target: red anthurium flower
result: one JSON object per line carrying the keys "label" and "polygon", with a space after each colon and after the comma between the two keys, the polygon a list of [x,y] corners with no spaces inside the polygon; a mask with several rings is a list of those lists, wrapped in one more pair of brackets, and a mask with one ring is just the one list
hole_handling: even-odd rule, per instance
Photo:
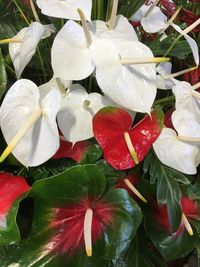
{"label": "red anthurium flower", "polygon": [[162,129],[163,123],[163,114],[160,109],[154,110],[151,115],[151,117],[147,116],[133,127],[132,126],[132,119],[128,112],[127,112],[122,109],[114,107],[107,107],[102,109],[94,116],[93,121],[93,127],[94,135],[96,139],[103,151],[105,160],[113,167],[120,170],[132,168],[141,161],[142,161],[150,149],[152,145],[156,140],[160,134]]}
{"label": "red anthurium flower", "polygon": [[135,187],[137,183],[139,178],[138,177],[136,174],[131,174],[127,176],[119,179],[116,184],[115,188],[121,188],[126,189],[129,193],[134,199],[138,198],[144,202],[147,203],[147,201],[137,189],[136,187]]}
{"label": "red anthurium flower", "polygon": [[[181,200],[182,214],[182,218],[180,226],[174,234],[179,235],[185,228],[189,234],[190,235],[192,236],[193,235],[193,231],[191,226],[189,220],[194,219],[198,219],[200,216],[200,210],[196,203],[193,199],[183,196]],[[171,232],[171,228],[168,215],[167,208],[165,205],[164,206],[158,207],[157,206],[156,215],[156,220],[157,222],[163,230],[170,232]]]}
{"label": "red anthurium flower", "polygon": [[197,84],[200,80],[200,66],[199,68],[195,70],[184,74],[184,80],[189,82],[191,85]]}
{"label": "red anthurium flower", "polygon": [[17,176],[13,176],[12,174],[8,173],[0,173],[0,225],[5,223],[4,222],[5,216],[6,216],[16,199],[23,195],[25,193],[30,190],[30,188],[26,181],[23,177]]}
{"label": "red anthurium flower", "polygon": [[79,163],[80,162],[81,162],[90,144],[89,141],[82,141],[78,142],[73,145],[73,143],[66,141],[68,140],[62,140],[61,138],[60,142],[60,146],[59,149],[56,153],[52,158],[54,159],[63,158],[70,158],[74,160]]}
{"label": "red anthurium flower", "polygon": [[57,229],[57,232],[52,240],[54,245],[54,250],[64,253],[70,253],[75,250],[81,247],[85,244],[85,249],[88,256],[92,256],[92,242],[94,242],[100,237],[103,232],[105,228],[112,224],[114,219],[113,214],[113,210],[112,206],[108,203],[106,203],[102,200],[95,200],[83,199],[82,201],[76,204],[67,206],[62,208],[55,209],[55,216],[51,225],[53,228]]}

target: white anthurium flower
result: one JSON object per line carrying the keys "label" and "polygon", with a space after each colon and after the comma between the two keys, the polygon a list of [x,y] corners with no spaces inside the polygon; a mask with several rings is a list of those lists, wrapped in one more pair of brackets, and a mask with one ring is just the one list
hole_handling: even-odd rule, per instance
{"label": "white anthurium flower", "polygon": [[176,132],[172,129],[168,128],[163,128],[163,129],[160,136],[159,137],[153,145],[154,150],[157,156],[162,163],[183,173],[191,175],[197,173],[197,169],[196,169],[200,162],[200,149],[198,145],[196,145],[180,141],[177,136]]}
{"label": "white anthurium flower", "polygon": [[195,62],[198,67],[199,64],[199,59],[198,46],[195,40],[192,38],[187,34],[177,25],[172,23],[171,26],[185,38],[189,45],[192,51]]}
{"label": "white anthurium flower", "polygon": [[2,154],[1,158],[8,156],[8,154],[12,152],[15,157],[25,166],[36,166],[43,163],[53,156],[59,147],[59,136],[56,121],[56,116],[60,107],[61,99],[60,93],[56,90],[51,91],[41,101],[38,88],[32,81],[25,79],[21,79],[14,83],[14,84],[10,89],[5,97],[0,110],[0,123],[2,132],[5,139],[8,144],[8,151]]}
{"label": "white anthurium flower", "polygon": [[[84,79],[90,75],[94,71],[95,67],[94,63],[92,61],[90,53],[90,47],[88,47],[83,29],[79,24],[73,21],[68,21],[58,33],[54,40],[51,53],[52,59],[52,67],[54,71],[54,77],[58,77],[65,80],[80,80]],[[94,36],[91,32],[93,39]]]}
{"label": "white anthurium flower", "polygon": [[15,69],[16,74],[18,78],[20,77],[27,64],[28,64],[35,53],[36,51],[37,46],[40,40],[45,38],[49,36],[54,30],[54,26],[53,28],[52,25],[43,25],[37,22],[33,22],[29,27],[24,28],[18,32],[18,34],[13,38],[15,39],[19,39],[19,42],[10,43],[9,46],[9,53]]}
{"label": "white anthurium flower", "polygon": [[142,26],[144,30],[145,31],[149,33],[155,33],[165,29],[169,26],[167,23],[167,17],[163,14],[158,6],[156,6],[154,7],[149,15],[146,15],[149,9],[150,9],[153,4],[149,5],[148,6],[144,4],[132,17],[131,20],[134,21],[140,21]]}
{"label": "white anthurium flower", "polygon": [[187,110],[195,114],[196,114],[196,116],[200,117],[200,100],[194,96],[197,94],[198,95],[200,94],[194,90],[190,83],[183,81],[181,82],[180,82],[172,88],[173,93],[174,93],[176,99],[175,108],[178,110],[183,110],[181,109]]}
{"label": "white anthurium flower", "polygon": [[68,94],[62,99],[62,103],[61,108],[57,116],[58,125],[62,133],[67,140],[73,143],[91,138],[95,135],[93,133],[92,122],[93,116],[102,108],[106,106],[104,100],[103,96],[97,93],[92,93],[88,94],[86,90],[82,86],[78,84],[73,84]]}
{"label": "white anthurium flower", "polygon": [[115,26],[111,29],[109,29],[108,23],[105,22],[100,20],[94,21],[88,24],[90,31],[91,31],[99,38],[115,40],[120,40],[120,39],[128,41],[137,41],[138,39],[137,35],[133,27],[129,22],[127,18],[122,15],[118,15],[117,17],[116,15]]}
{"label": "white anthurium flower", "polygon": [[122,64],[121,59],[127,59],[134,58],[138,59],[143,58],[152,58],[153,54],[149,48],[143,44],[137,41],[115,42],[115,46],[110,40],[104,39],[100,39],[92,42],[90,49],[93,60],[96,66],[96,78],[99,86],[104,93],[114,101],[121,106],[134,111],[150,113],[151,108],[156,95],[156,67],[154,63],[148,64],[138,64],[130,65]]}
{"label": "white anthurium flower", "polygon": [[53,78],[46,83],[39,86],[40,95],[40,99],[43,99],[49,92],[53,90],[57,90],[62,94],[64,94],[67,89],[72,86],[72,81],[66,81],[61,79],[57,79],[53,77]]}
{"label": "white anthurium flower", "polygon": [[196,114],[191,112],[187,110],[179,109],[180,110],[175,110],[172,114],[172,121],[173,125],[177,132],[179,136],[190,137],[195,137],[200,138],[200,117],[196,116]]}
{"label": "white anthurium flower", "polygon": [[81,9],[84,13],[87,20],[90,21],[91,16],[92,4],[92,0],[37,0],[36,2],[42,13],[49,16],[60,18],[76,20],[80,20],[79,13],[78,15],[77,9]]}
{"label": "white anthurium flower", "polygon": [[157,77],[157,88],[165,90],[172,89],[173,86],[179,82],[177,79],[171,78],[166,79],[163,77],[171,74],[172,66],[171,62],[162,62],[164,63],[160,63],[156,68],[158,74]]}

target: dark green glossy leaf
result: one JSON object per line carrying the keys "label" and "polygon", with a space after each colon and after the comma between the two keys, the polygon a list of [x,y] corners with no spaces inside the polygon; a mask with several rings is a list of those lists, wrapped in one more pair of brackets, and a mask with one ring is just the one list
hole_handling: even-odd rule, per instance
{"label": "dark green glossy leaf", "polygon": [[81,159],[81,164],[95,163],[102,155],[102,151],[99,145],[93,140],[89,146],[82,160]]}
{"label": "dark green glossy leaf", "polygon": [[193,227],[194,235],[190,236],[184,228],[181,232],[170,235],[165,232],[159,231],[156,229],[155,225],[151,224],[147,222],[148,233],[151,239],[162,255],[167,261],[186,257],[195,247],[200,241],[200,239],[195,227]]}
{"label": "dark green glossy leaf", "polygon": [[177,181],[183,180],[183,184],[188,184],[189,182],[187,178],[182,174],[162,164],[156,156],[152,150],[145,159],[144,164],[144,174],[149,170],[150,178],[150,183],[155,183],[157,180],[157,200],[160,205],[164,205],[167,204],[168,210],[169,215],[171,224],[174,231],[178,228],[181,220],[181,209],[180,202],[182,194],[179,185]]}
{"label": "dark green glossy leaf", "polygon": [[126,172],[122,171],[118,171],[113,168],[109,165],[107,163],[105,160],[100,160],[96,162],[96,164],[101,172],[107,177],[109,185],[111,186],[109,187],[114,187],[112,186],[116,185],[116,181],[121,177],[124,177],[126,174]]}
{"label": "dark green glossy leaf", "polygon": [[126,267],[167,267],[167,265],[162,257],[158,252],[152,243],[147,237],[146,234],[142,228],[141,228],[132,242],[130,247],[127,253],[126,259],[126,263],[127,263]]}

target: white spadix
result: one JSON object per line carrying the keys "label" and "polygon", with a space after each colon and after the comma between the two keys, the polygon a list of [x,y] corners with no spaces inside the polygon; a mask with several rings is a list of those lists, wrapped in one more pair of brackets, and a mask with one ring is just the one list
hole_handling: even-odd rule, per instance
{"label": "white spadix", "polygon": [[85,249],[88,257],[91,257],[92,255],[92,226],[93,214],[93,210],[89,208],[86,211],[84,219],[84,235]]}
{"label": "white spadix", "polygon": [[141,200],[145,203],[147,203],[147,201],[142,195],[135,187],[128,179],[125,179],[124,181],[128,188]]}

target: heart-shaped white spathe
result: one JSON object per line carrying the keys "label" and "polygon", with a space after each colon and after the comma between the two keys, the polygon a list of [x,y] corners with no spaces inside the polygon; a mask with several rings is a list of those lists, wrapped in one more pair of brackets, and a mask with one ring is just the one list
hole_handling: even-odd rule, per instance
{"label": "heart-shaped white spathe", "polygon": [[196,116],[196,114],[191,112],[187,110],[181,109],[177,109],[179,110],[175,110],[172,114],[172,121],[173,125],[177,132],[179,136],[190,137],[195,137],[200,138],[200,117]]}
{"label": "heart-shaped white spathe", "polygon": [[171,26],[185,38],[189,45],[192,51],[193,56],[196,64],[198,67],[199,63],[199,59],[198,46],[195,40],[192,38],[187,34],[177,25],[172,23]]}
{"label": "heart-shaped white spathe", "polygon": [[152,4],[147,6],[147,5],[144,4],[132,17],[131,20],[136,21],[140,21],[144,31],[151,33],[155,33],[161,31],[161,30],[165,30],[168,26],[167,22],[167,18],[162,12],[159,7],[155,6],[152,11],[149,15],[145,16],[147,12],[150,8]]}
{"label": "heart-shaped white spathe", "polygon": [[95,66],[92,61],[89,48],[88,49],[87,44],[83,29],[79,24],[73,21],[68,21],[58,33],[54,40],[51,52],[52,62],[52,67],[54,71],[54,78],[58,77],[67,80],[79,80],[84,79],[90,75],[94,70]]}
{"label": "heart-shaped white spathe", "polygon": [[196,145],[184,142],[178,140],[176,132],[172,129],[168,128],[163,128],[163,129],[159,137],[153,145],[154,150],[157,156],[162,163],[183,173],[191,175],[196,174],[197,170],[198,169],[196,169],[200,162],[200,149],[198,145]]}
{"label": "heart-shaped white spathe", "polygon": [[115,40],[132,41],[137,41],[138,39],[137,35],[133,27],[129,22],[127,18],[122,15],[117,15],[116,18],[115,25],[113,29],[109,29],[108,25],[109,24],[105,22],[100,20],[92,21],[92,22],[88,24],[90,31],[92,31],[96,36],[96,37],[104,39],[109,39],[115,41]]}
{"label": "heart-shaped white spathe", "polygon": [[73,143],[91,138],[94,136],[92,126],[92,120],[95,114],[102,108],[106,106],[105,100],[104,100],[103,96],[97,93],[92,93],[88,94],[82,86],[78,84],[74,84],[71,88],[66,96],[62,98],[62,103],[61,108],[57,116],[58,125],[62,133],[67,140]]}
{"label": "heart-shaped white spathe", "polygon": [[77,11],[77,9],[81,9],[85,15],[86,19],[90,21],[91,16],[92,4],[92,0],[37,0],[36,2],[42,13],[49,16],[60,18],[76,20],[80,20],[80,17]]}
{"label": "heart-shaped white spathe", "polygon": [[120,59],[128,59],[132,58],[136,59],[145,58],[152,58],[153,54],[149,48],[143,44],[137,41],[128,42],[130,41],[119,42],[115,41],[115,44],[109,40],[105,39],[100,39],[92,42],[90,49],[92,58],[96,66],[96,78],[99,86],[104,93],[115,102],[121,106],[134,111],[150,113],[151,108],[156,95],[156,67],[154,63],[148,64],[123,65]]}
{"label": "heart-shaped white spathe", "polygon": [[175,96],[176,100],[175,106],[176,110],[181,109],[182,111],[182,109],[190,111],[191,113],[195,113],[197,117],[200,117],[200,100],[196,98],[193,96],[193,92],[197,93],[198,94],[193,88],[190,83],[183,81],[181,82],[180,82],[173,87],[172,90]]}
{"label": "heart-shaped white spathe", "polygon": [[160,63],[156,68],[158,74],[157,77],[157,88],[159,89],[166,90],[173,89],[171,88],[179,82],[179,80],[172,78],[164,79],[163,77],[171,74],[172,66],[171,62],[166,62],[164,63]]}
{"label": "heart-shaped white spathe", "polygon": [[59,136],[56,121],[56,116],[60,107],[61,99],[60,93],[56,90],[52,90],[44,99],[40,101],[40,96],[38,88],[32,81],[25,79],[21,79],[14,83],[5,97],[0,109],[0,122],[2,133],[8,145],[17,133],[26,123],[34,113],[41,109],[41,114],[33,125],[28,129],[26,133],[21,139],[12,152],[15,157],[25,166],[37,166],[43,163],[53,156],[59,147]]}
{"label": "heart-shaped white spathe", "polygon": [[35,54],[37,46],[40,40],[45,38],[49,36],[54,30],[54,27],[50,25],[43,25],[37,22],[33,22],[29,27],[23,28],[23,29],[19,31],[17,35],[12,38],[15,39],[19,39],[20,41],[21,42],[11,43],[9,45],[9,53],[14,66],[17,78],[19,78],[21,75],[26,66],[30,61],[34,54]]}

